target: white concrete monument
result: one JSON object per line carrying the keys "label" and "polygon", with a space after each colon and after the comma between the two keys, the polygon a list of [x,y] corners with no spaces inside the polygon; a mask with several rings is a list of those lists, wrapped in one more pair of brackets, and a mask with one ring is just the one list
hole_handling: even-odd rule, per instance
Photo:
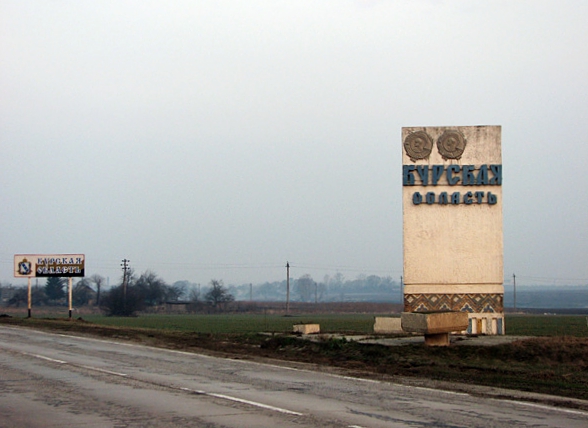
{"label": "white concrete monument", "polygon": [[504,334],[503,285],[502,168],[500,126],[468,126],[464,127],[406,127],[402,129],[403,179],[404,312],[460,311],[469,313],[469,325],[467,331],[474,334]]}

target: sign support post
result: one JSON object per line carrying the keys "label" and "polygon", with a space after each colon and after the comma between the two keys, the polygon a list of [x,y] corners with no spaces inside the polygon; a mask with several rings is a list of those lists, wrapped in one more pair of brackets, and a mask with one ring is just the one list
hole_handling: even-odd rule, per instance
{"label": "sign support post", "polygon": [[72,297],[73,281],[72,277],[69,277],[68,280],[68,292],[69,312],[69,318],[71,321],[72,317]]}
{"label": "sign support post", "polygon": [[28,318],[31,318],[32,298],[31,283],[31,277],[28,277]]}

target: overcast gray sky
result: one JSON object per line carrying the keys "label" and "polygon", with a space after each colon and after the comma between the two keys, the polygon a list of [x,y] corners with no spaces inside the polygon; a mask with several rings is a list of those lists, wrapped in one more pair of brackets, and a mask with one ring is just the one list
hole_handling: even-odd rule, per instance
{"label": "overcast gray sky", "polygon": [[587,162],[588,158],[588,1],[361,1],[357,0],[69,1],[0,0],[0,280],[12,282],[13,256],[20,253],[85,253],[87,274],[109,276],[111,285],[119,280],[124,257],[139,274],[149,268],[170,283],[183,279],[204,284],[214,278],[237,284],[285,279],[285,261],[291,262],[293,278],[309,273],[317,280],[340,271],[347,279],[363,274],[402,276],[401,133],[402,126],[502,125],[505,279],[517,273],[517,284],[588,284]]}

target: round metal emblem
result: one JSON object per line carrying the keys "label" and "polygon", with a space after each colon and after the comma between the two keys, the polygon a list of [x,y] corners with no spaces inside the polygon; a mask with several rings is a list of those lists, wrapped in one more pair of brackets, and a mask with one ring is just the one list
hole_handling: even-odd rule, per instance
{"label": "round metal emblem", "polygon": [[414,163],[416,160],[428,158],[432,150],[433,144],[433,140],[426,132],[422,131],[417,131],[407,136],[404,142],[404,147],[407,154]]}
{"label": "round metal emblem", "polygon": [[464,152],[466,145],[466,140],[460,132],[451,130],[449,131],[445,131],[439,138],[437,142],[437,147],[439,152],[444,160],[453,159],[459,160]]}

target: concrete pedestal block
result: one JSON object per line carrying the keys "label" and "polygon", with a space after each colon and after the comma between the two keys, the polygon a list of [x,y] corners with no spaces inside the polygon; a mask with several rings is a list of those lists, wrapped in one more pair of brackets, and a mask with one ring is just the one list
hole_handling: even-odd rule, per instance
{"label": "concrete pedestal block", "polygon": [[320,325],[318,324],[298,324],[293,326],[293,333],[310,334],[316,334],[320,333]]}
{"label": "concrete pedestal block", "polygon": [[425,344],[431,346],[449,346],[449,333],[456,331],[459,332],[466,330],[469,324],[467,312],[404,312],[401,316],[402,329],[407,332],[411,332],[424,334],[425,338]]}
{"label": "concrete pedestal block", "polygon": [[449,333],[440,333],[438,334],[426,334],[424,335],[425,339],[425,345],[430,346],[449,346],[450,342]]}
{"label": "concrete pedestal block", "polygon": [[374,329],[374,333],[378,333],[382,334],[389,333],[389,334],[396,333],[402,333],[401,318],[385,317],[375,317]]}

